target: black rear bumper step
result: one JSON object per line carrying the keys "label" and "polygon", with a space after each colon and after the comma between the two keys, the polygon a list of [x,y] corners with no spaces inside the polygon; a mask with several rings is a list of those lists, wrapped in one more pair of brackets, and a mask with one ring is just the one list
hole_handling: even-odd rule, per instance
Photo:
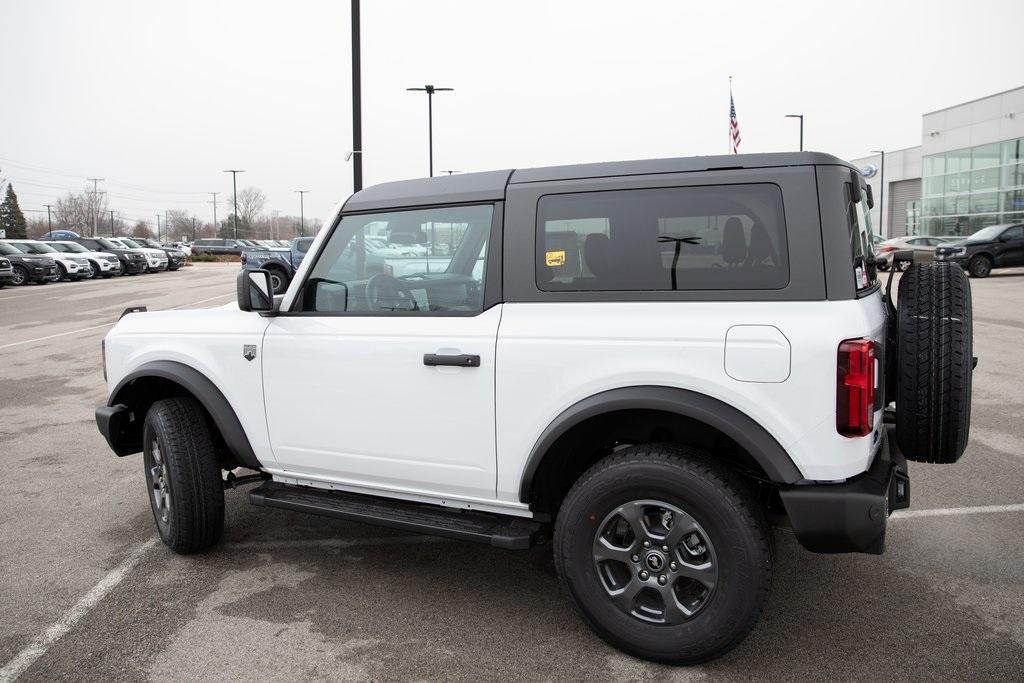
{"label": "black rear bumper step", "polygon": [[375,497],[345,492],[324,490],[275,482],[267,482],[250,492],[250,502],[255,505],[303,512],[455,539],[485,543],[502,549],[526,549],[541,541],[542,525],[531,520]]}

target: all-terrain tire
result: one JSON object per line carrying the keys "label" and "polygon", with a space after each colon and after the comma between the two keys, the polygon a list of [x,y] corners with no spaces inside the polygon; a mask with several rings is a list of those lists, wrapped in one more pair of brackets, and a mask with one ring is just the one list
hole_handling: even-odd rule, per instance
{"label": "all-terrain tire", "polygon": [[[621,450],[595,464],[572,487],[557,516],[553,546],[556,569],[566,593],[583,620],[605,641],[633,656],[668,663],[697,663],[715,658],[733,649],[753,629],[767,599],[772,577],[772,537],[762,509],[745,482],[732,471],[697,450],[672,444],[646,444]],[[651,566],[648,554],[661,550],[657,538],[650,549],[634,537],[628,551],[641,553],[639,562],[627,554],[610,569],[593,554],[603,526],[619,511],[638,504],[657,506],[656,500],[678,509],[674,519],[684,520],[687,514],[705,536],[717,574],[713,585],[697,610],[682,622],[653,623],[635,615],[649,608],[641,604],[644,599],[659,600],[660,572],[667,574],[673,591],[689,580],[685,576]],[[635,602],[625,608],[611,597],[607,577],[615,573],[628,577],[627,582],[639,581],[645,568],[651,569]],[[665,554],[668,559],[677,560],[683,551],[678,545]]]}
{"label": "all-terrain tire", "polygon": [[274,295],[282,294],[287,290],[290,280],[283,268],[272,267],[267,269],[270,274],[273,291]]}
{"label": "all-terrain tire", "polygon": [[[185,554],[200,552],[214,545],[221,537],[224,524],[224,502],[221,469],[216,456],[212,427],[203,408],[193,398],[174,398],[155,401],[147,413],[143,429],[145,474],[155,521],[162,541],[176,553]],[[169,499],[166,508],[157,502],[157,493],[165,493]],[[161,482],[167,489],[161,492]]]}
{"label": "all-terrain tire", "polygon": [[907,458],[919,462],[948,464],[956,462],[964,452],[968,441],[971,408],[973,357],[972,301],[969,281],[960,266],[952,263],[916,263],[900,280],[898,293],[896,431],[900,449]]}

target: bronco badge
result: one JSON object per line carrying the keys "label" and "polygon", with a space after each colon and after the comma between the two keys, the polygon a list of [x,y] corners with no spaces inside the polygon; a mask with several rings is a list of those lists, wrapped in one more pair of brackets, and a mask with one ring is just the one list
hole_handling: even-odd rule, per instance
{"label": "bronco badge", "polygon": [[257,354],[257,349],[256,345],[247,344],[243,346],[243,356],[246,360],[250,361],[254,360]]}

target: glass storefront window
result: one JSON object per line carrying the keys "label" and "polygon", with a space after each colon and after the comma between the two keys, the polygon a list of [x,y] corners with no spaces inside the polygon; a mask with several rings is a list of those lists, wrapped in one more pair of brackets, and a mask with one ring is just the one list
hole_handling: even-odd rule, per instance
{"label": "glass storefront window", "polygon": [[925,177],[923,181],[923,196],[941,196],[944,191],[944,176],[939,175],[932,177]]}
{"label": "glass storefront window", "polygon": [[1000,165],[1000,143],[993,143],[972,148],[972,162],[971,169],[977,169]]}
{"label": "glass storefront window", "polygon": [[1020,187],[1024,186],[1024,163],[1006,166],[1002,167],[1001,171],[1000,186],[1006,188]]}
{"label": "glass storefront window", "polygon": [[971,172],[971,191],[984,190],[995,190],[999,184],[1000,168],[994,167],[977,170]]}
{"label": "glass storefront window", "polygon": [[953,173],[946,176],[945,189],[945,194],[965,192],[970,190],[970,172],[962,172],[960,173]]}
{"label": "glass storefront window", "polygon": [[970,196],[970,204],[969,211],[971,214],[982,213],[996,213],[999,209],[998,192],[979,193],[972,193]]}
{"label": "glass storefront window", "polygon": [[1024,212],[1017,212],[1019,213],[1005,214],[1001,222],[1010,223],[1024,223]]}
{"label": "glass storefront window", "polygon": [[943,214],[943,199],[939,198],[932,198],[928,199],[923,199],[921,203],[922,207],[923,216],[935,216]]}
{"label": "glass storefront window", "polygon": [[1013,190],[1001,193],[1001,210],[1008,213],[1024,211],[1024,190]]}
{"label": "glass storefront window", "polygon": [[1001,163],[1004,165],[1019,162],[1024,162],[1024,138],[1006,141],[1001,144]]}
{"label": "glass storefront window", "polygon": [[941,175],[945,173],[945,159],[944,155],[940,154],[938,155],[926,156],[923,160],[923,175],[927,178],[931,176]]}
{"label": "glass storefront window", "polygon": [[994,225],[999,222],[998,217],[994,215],[984,215],[982,216],[974,216],[970,218],[970,229],[968,233],[958,233],[961,234],[970,234],[990,225]]}
{"label": "glass storefront window", "polygon": [[952,151],[946,153],[946,173],[952,173],[970,170],[971,156],[970,148]]}

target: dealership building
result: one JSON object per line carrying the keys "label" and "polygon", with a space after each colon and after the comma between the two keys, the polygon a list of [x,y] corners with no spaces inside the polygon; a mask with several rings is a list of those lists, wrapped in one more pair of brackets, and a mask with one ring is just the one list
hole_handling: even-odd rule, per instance
{"label": "dealership building", "polygon": [[[1024,221],[1024,91],[1021,87],[925,114],[922,118],[922,143],[918,146],[885,152],[884,170],[880,153],[852,160],[869,179],[875,199],[871,222],[884,237],[911,235],[957,236],[970,234],[987,225]],[[884,172],[885,198],[880,197]]]}

